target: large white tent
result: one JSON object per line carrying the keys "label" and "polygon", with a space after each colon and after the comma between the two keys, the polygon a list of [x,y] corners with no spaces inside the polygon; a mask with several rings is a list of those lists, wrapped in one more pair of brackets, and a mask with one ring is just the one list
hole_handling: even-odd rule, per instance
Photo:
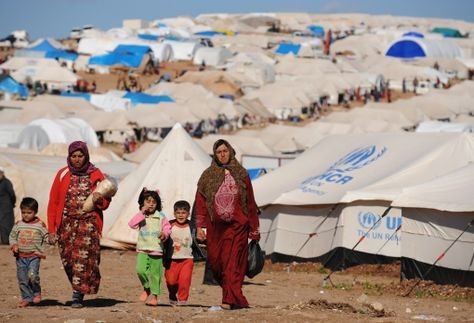
{"label": "large white tent", "polygon": [[129,228],[128,222],[139,210],[137,201],[141,191],[145,186],[149,189],[159,189],[163,207],[163,211],[167,217],[171,218],[173,211],[173,206],[176,201],[183,199],[192,203],[195,195],[197,182],[203,170],[211,164],[211,158],[197,145],[180,125],[176,124],[160,145],[151,152],[147,159],[140,164],[136,170],[132,172],[119,183],[119,188],[113,202],[104,214],[104,237],[102,244],[111,246],[136,244],[137,232]]}
{"label": "large white tent", "polygon": [[[329,257],[338,249],[344,251],[351,249],[360,238],[365,235],[371,226],[378,223],[366,238],[371,243],[361,243],[356,250],[361,255],[372,255],[392,257],[400,257],[400,245],[399,236],[392,235],[401,223],[401,213],[399,208],[392,208],[384,219],[377,222],[395,197],[400,193],[403,188],[445,174],[474,160],[474,142],[470,136],[461,134],[393,134],[365,134],[327,137],[293,161],[256,180],[254,186],[257,203],[262,209],[261,221],[262,245],[268,254],[282,254],[287,256],[307,258],[326,257],[324,261],[334,267],[340,266],[341,257]],[[345,252],[347,258],[350,253]]]}
{"label": "large white tent", "polygon": [[[391,204],[402,208],[403,224],[401,232],[403,243],[401,248],[402,266],[402,276],[408,278],[420,278],[437,282],[470,286],[474,286],[474,222],[474,201],[472,197],[474,193],[474,162],[466,166],[455,170],[450,173],[427,182],[405,188],[401,194]],[[437,260],[436,267],[428,273],[428,269]],[[444,253],[451,244],[452,246],[444,255]]]}
{"label": "large white tent", "polygon": [[56,119],[43,119],[45,118],[32,121],[24,128],[18,136],[18,141],[16,145],[21,149],[37,150],[41,150],[48,145],[52,143],[69,143],[73,141],[80,140],[85,142],[92,147],[99,147],[99,142],[97,136],[92,127],[83,120],[78,118]]}

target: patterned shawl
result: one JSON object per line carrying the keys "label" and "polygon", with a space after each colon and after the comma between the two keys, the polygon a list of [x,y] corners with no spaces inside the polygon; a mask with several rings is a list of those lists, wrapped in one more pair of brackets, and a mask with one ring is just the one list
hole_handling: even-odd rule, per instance
{"label": "patterned shawl", "polygon": [[[205,198],[208,211],[212,220],[214,215],[213,207],[215,196],[225,177],[225,168],[229,171],[239,188],[241,205],[244,214],[247,214],[247,193],[246,178],[248,175],[246,169],[235,159],[235,151],[229,143],[223,139],[219,139],[214,143],[213,150],[213,159],[210,167],[207,168],[202,174],[198,182],[198,192],[202,194]],[[217,148],[223,144],[226,145],[230,152],[230,158],[228,164],[224,165],[221,164],[218,159],[216,153]]]}

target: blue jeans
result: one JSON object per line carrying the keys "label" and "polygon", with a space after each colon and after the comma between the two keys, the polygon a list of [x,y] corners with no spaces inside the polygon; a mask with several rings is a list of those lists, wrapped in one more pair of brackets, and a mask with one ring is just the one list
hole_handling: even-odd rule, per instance
{"label": "blue jeans", "polygon": [[39,273],[40,263],[40,258],[35,256],[26,258],[16,257],[17,272],[17,276],[21,293],[22,299],[32,303],[33,297],[41,294],[41,290]]}

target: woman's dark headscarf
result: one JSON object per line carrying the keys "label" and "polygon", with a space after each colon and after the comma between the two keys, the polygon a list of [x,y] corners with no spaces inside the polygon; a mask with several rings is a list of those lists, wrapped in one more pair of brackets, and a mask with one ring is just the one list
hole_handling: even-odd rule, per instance
{"label": "woman's dark headscarf", "polygon": [[[226,140],[220,139],[213,144],[213,159],[210,167],[205,170],[198,181],[198,192],[202,194],[206,199],[207,210],[209,211],[212,219],[213,215],[213,208],[215,195],[224,180],[225,174],[225,169],[229,170],[236,183],[239,188],[241,205],[244,214],[247,214],[247,192],[246,179],[248,175],[246,169],[242,167],[235,157],[235,150]],[[216,153],[217,148],[222,145],[224,145],[229,149],[230,155],[229,161],[226,165],[222,165],[219,160]]]}
{"label": "woman's dark headscarf", "polygon": [[[90,158],[86,142],[79,141],[74,141],[69,145],[68,150],[67,164],[71,173],[75,175],[82,176],[87,175],[93,172],[97,168],[90,162]],[[72,164],[70,160],[71,155],[76,151],[80,151],[84,154],[85,160],[83,165],[79,168],[75,168]]]}

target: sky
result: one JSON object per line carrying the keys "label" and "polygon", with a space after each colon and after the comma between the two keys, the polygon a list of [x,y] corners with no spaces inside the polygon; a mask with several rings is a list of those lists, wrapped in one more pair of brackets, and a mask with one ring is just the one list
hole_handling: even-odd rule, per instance
{"label": "sky", "polygon": [[123,19],[140,19],[151,21],[158,19],[179,16],[195,16],[206,13],[238,13],[261,12],[297,12],[320,13],[351,13],[386,14],[398,16],[431,17],[462,20],[474,22],[474,0],[232,0],[170,0],[166,1],[158,0],[2,0],[0,8],[0,38],[5,37],[15,30],[26,30],[32,40],[42,37],[64,38],[68,36],[70,30],[75,27],[91,24],[100,29],[105,30],[122,26]]}

